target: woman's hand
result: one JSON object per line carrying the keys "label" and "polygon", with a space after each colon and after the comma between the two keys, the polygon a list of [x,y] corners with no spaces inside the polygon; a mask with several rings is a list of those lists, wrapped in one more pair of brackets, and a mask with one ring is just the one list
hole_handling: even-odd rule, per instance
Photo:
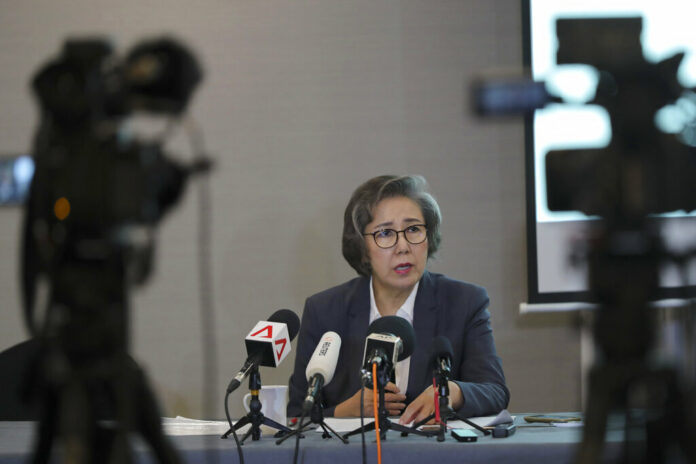
{"label": "woman's hand", "polygon": [[[385,406],[390,416],[400,415],[405,407],[405,395],[401,394],[397,386],[393,383],[389,382],[385,388]],[[336,406],[334,413],[334,417],[356,417],[360,416],[360,389],[353,396]],[[374,415],[373,404],[373,392],[370,388],[365,388],[364,397],[364,415],[367,417]]]}
{"label": "woman's hand", "polygon": [[[434,398],[434,388],[429,386],[413,401],[406,408],[399,421],[400,424],[407,424],[419,422],[425,419],[435,412]],[[455,382],[448,381],[449,393],[450,406],[455,410],[462,406],[463,400],[461,390]],[[434,418],[426,424],[435,424]]]}

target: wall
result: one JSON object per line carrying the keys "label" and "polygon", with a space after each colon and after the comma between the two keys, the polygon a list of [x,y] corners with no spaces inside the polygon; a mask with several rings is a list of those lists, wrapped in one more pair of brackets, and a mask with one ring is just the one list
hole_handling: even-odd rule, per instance
{"label": "wall", "polygon": [[[301,313],[305,297],[355,275],[339,254],[343,209],[354,188],[369,177],[384,173],[420,173],[428,179],[444,213],[443,247],[430,269],[486,286],[490,294],[494,332],[512,395],[510,409],[516,412],[576,410],[580,407],[578,335],[567,316],[518,316],[518,304],[526,299],[525,226],[523,129],[521,120],[480,121],[468,113],[467,84],[478,71],[494,68],[518,69],[521,62],[520,3],[507,0],[212,0],[94,1],[4,0],[0,9],[0,153],[28,151],[38,115],[27,82],[42,62],[57,54],[64,38],[77,35],[106,34],[122,52],[142,38],[168,32],[188,42],[201,60],[207,74],[189,110],[204,132],[206,146],[217,162],[211,181],[213,295],[219,356],[214,404],[222,404],[223,387],[244,361],[243,337],[256,321],[285,306]],[[202,417],[202,343],[198,277],[198,188],[191,184],[178,208],[164,220],[159,231],[156,270],[148,285],[133,291],[132,338],[134,355],[146,369],[167,414]],[[26,338],[20,315],[17,275],[20,209],[0,208],[0,350]],[[262,369],[263,383],[286,383],[292,367],[292,357],[278,369]],[[167,147],[182,160],[192,155],[184,135],[177,135]],[[241,414],[238,398],[232,397],[232,414]]]}

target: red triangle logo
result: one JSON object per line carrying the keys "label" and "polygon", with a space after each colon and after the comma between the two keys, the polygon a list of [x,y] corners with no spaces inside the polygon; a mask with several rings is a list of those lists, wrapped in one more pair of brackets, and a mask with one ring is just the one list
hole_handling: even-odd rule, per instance
{"label": "red triangle logo", "polygon": [[279,351],[276,351],[278,361],[281,358],[282,354],[287,343],[287,339],[285,338],[283,338],[279,340],[274,341],[276,345],[282,345]]}
{"label": "red triangle logo", "polygon": [[255,337],[256,336],[262,332],[266,331],[267,333],[267,335],[263,335],[263,337],[268,338],[272,338],[272,325],[269,325],[267,326],[252,334],[251,333],[251,337]]}

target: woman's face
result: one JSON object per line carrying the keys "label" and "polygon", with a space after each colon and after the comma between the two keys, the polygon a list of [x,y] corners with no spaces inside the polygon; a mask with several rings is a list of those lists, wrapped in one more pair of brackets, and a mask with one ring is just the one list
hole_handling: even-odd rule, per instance
{"label": "woman's face", "polygon": [[[375,289],[381,289],[391,292],[410,291],[423,275],[427,261],[428,239],[418,244],[409,243],[405,238],[404,233],[397,233],[397,243],[389,248],[379,248],[372,236],[365,236],[367,255],[372,268],[372,276]],[[401,231],[415,225],[420,225],[424,228],[425,221],[421,210],[418,204],[407,197],[400,196],[383,199],[377,204],[372,212],[373,220],[365,227],[364,234],[370,234],[388,229]]]}

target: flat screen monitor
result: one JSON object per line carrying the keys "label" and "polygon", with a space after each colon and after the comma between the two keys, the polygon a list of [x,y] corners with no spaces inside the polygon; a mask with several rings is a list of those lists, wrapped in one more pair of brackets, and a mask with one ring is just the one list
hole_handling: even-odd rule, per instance
{"label": "flat screen monitor", "polygon": [[[696,87],[696,2],[689,0],[628,0],[522,0],[524,60],[534,79],[545,82],[550,92],[563,96],[564,104],[551,104],[529,116],[526,123],[526,143],[528,234],[528,303],[582,302],[591,300],[588,290],[587,267],[583,259],[573,259],[573,252],[582,241],[587,227],[597,220],[576,211],[554,212],[547,208],[544,156],[551,150],[607,147],[612,135],[608,115],[602,107],[585,103],[592,99],[598,79],[597,70],[587,65],[556,65],[556,20],[562,18],[596,18],[643,17],[642,40],[644,58],[650,62],[658,62],[681,51],[686,52],[677,75],[683,87]],[[658,217],[662,235],[668,248],[677,254],[696,247],[696,215],[692,212],[676,211]],[[680,298],[695,295],[696,264],[692,262],[683,267],[667,262],[660,269],[660,298]],[[655,116],[655,122],[663,131],[691,135],[691,141],[696,146],[696,104],[694,100],[663,108]]]}

